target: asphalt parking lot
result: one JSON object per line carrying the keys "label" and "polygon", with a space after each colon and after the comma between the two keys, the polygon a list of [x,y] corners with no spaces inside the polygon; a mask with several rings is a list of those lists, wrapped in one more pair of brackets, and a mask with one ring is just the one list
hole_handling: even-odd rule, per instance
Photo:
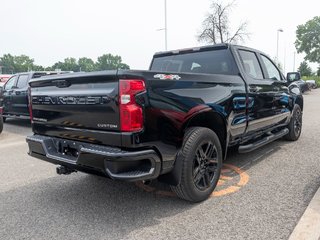
{"label": "asphalt parking lot", "polygon": [[28,156],[25,138],[31,131],[28,121],[9,120],[5,125],[4,131],[0,136],[0,239],[201,239],[287,239],[293,230],[320,184],[320,130],[319,126],[320,118],[319,110],[320,96],[320,88],[306,94],[303,121],[303,129],[301,137],[296,143],[279,140],[249,154],[230,153],[225,165],[218,187],[209,200],[199,204],[191,204],[177,198],[162,184],[155,182],[148,186],[140,184],[118,182],[103,178],[80,173],[63,176],[56,175],[55,166]]}

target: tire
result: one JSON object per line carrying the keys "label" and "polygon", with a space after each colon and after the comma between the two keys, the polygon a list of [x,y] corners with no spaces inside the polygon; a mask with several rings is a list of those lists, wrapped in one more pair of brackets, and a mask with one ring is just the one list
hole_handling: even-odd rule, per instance
{"label": "tire", "polygon": [[176,193],[179,198],[196,203],[207,199],[211,195],[217,184],[219,179],[222,166],[222,160],[223,158],[221,145],[218,136],[211,129],[200,127],[194,127],[186,131],[181,151],[178,156],[182,162],[182,171],[180,183],[176,186],[171,186],[171,189]]}
{"label": "tire", "polygon": [[298,140],[301,134],[302,126],[302,112],[300,106],[296,104],[293,109],[293,113],[289,123],[288,126],[289,132],[285,137],[285,139],[290,141],[294,141]]}
{"label": "tire", "polygon": [[3,130],[3,119],[4,118],[0,117],[0,135]]}

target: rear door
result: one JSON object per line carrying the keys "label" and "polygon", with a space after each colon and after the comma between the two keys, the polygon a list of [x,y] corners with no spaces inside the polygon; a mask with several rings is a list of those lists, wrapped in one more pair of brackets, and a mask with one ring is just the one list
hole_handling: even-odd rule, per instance
{"label": "rear door", "polygon": [[29,115],[28,106],[28,98],[27,94],[28,86],[29,74],[20,74],[18,78],[13,90],[12,91],[12,112],[13,112],[18,115]]}
{"label": "rear door", "polygon": [[19,76],[15,75],[8,80],[4,86],[3,94],[2,99],[3,112],[4,114],[8,114],[12,113],[12,101],[13,89],[16,83],[16,81],[18,77]]}

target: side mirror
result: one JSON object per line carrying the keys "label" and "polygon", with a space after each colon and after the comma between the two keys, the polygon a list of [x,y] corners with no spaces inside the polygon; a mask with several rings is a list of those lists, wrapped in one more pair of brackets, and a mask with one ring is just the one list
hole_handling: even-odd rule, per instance
{"label": "side mirror", "polygon": [[301,74],[298,72],[289,72],[288,71],[287,76],[286,78],[288,83],[291,82],[297,81],[301,79]]}

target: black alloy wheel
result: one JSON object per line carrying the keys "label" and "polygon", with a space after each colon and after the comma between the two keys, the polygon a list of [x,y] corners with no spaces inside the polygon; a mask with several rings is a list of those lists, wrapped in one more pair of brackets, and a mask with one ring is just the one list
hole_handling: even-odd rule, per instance
{"label": "black alloy wheel", "polygon": [[212,184],[214,180],[215,175],[217,171],[218,160],[217,157],[217,150],[214,144],[210,141],[203,142],[197,149],[196,152],[194,159],[193,168],[194,185],[200,190],[204,190],[209,188]]}
{"label": "black alloy wheel", "polygon": [[176,159],[177,163],[181,172],[180,182],[175,186],[171,186],[171,189],[176,193],[178,197],[191,202],[199,202],[205,200],[211,195],[217,184],[219,179],[222,166],[222,161],[223,157],[221,144],[219,138],[215,132],[210,129],[202,127],[191,127],[185,133],[181,150]]}

